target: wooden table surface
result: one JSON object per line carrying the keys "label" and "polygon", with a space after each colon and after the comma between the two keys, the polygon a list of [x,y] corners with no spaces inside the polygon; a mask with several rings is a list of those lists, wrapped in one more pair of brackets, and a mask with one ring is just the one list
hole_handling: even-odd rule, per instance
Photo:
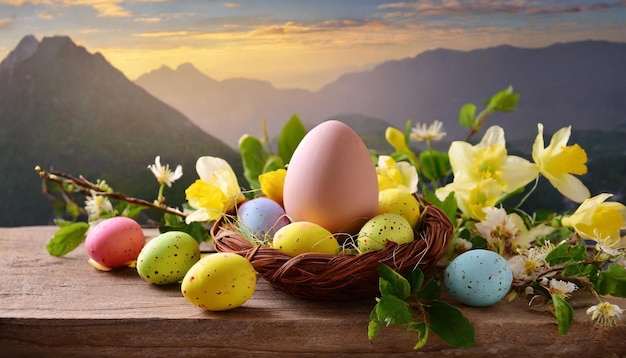
{"label": "wooden table surface", "polygon": [[[459,306],[475,327],[477,339],[475,347],[454,350],[432,334],[423,350],[414,351],[415,336],[396,327],[384,328],[371,345],[367,338],[367,326],[369,314],[375,302],[371,299],[342,302],[322,302],[297,299],[274,289],[261,279],[252,299],[238,309],[217,313],[205,311],[189,304],[181,294],[178,284],[164,287],[149,284],[141,279],[132,268],[102,273],[89,266],[83,245],[62,259],[49,256],[44,247],[57,228],[50,226],[0,229],[0,356],[139,356],[268,357],[281,356],[318,357],[459,356],[480,357],[496,354],[516,356],[587,357],[621,357],[626,355],[626,326],[623,321],[611,330],[605,330],[590,322],[584,311],[592,301],[572,302],[576,309],[574,322],[567,336],[558,336],[555,319],[548,313],[530,310],[524,298],[486,308],[475,308]],[[611,299],[625,309],[626,299]],[[157,233],[153,230],[145,230],[148,237]]]}

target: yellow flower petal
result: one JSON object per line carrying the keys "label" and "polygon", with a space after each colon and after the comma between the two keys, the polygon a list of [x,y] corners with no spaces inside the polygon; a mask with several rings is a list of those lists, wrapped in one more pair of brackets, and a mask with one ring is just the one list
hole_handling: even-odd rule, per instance
{"label": "yellow flower petal", "polygon": [[562,218],[562,225],[572,227],[583,239],[594,240],[599,236],[608,241],[619,241],[620,237],[620,230],[626,222],[626,206],[617,202],[605,202],[605,200],[612,196],[611,194],[603,193],[585,200],[571,216]]}
{"label": "yellow flower petal", "polygon": [[283,192],[285,176],[287,171],[284,169],[280,169],[273,171],[264,173],[259,175],[259,179],[261,190],[265,196],[282,205],[283,201]]}
{"label": "yellow flower petal", "polygon": [[543,126],[540,122],[538,125],[538,134],[533,145],[532,157],[540,173],[549,180],[552,185],[562,194],[568,198],[576,202],[581,202],[589,197],[590,193],[581,181],[571,175],[573,174],[580,175],[587,173],[587,156],[585,151],[578,145],[566,146],[571,134],[571,126],[562,128],[553,135],[549,145],[544,148],[543,131]]}

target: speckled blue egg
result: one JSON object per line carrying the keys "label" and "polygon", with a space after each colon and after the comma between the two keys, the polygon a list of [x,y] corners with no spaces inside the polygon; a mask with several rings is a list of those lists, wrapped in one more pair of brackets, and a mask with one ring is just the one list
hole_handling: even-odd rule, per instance
{"label": "speckled blue egg", "polygon": [[511,286],[513,277],[512,272],[506,260],[498,254],[492,251],[480,249],[476,249],[465,252],[454,259],[447,267],[444,272],[443,284],[450,295],[462,303],[467,305],[480,307],[493,305],[498,302],[508,294]]}
{"label": "speckled blue egg", "polygon": [[287,217],[283,208],[276,202],[268,198],[260,197],[248,201],[242,204],[238,209],[237,214],[240,228],[247,236],[253,236],[258,239],[272,238],[277,230],[291,222]]}

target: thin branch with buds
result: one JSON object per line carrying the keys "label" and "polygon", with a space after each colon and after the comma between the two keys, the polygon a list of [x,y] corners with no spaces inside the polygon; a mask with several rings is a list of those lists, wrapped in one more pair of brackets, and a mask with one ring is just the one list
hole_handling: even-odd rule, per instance
{"label": "thin branch with buds", "polygon": [[187,215],[175,208],[170,207],[162,203],[158,204],[141,199],[130,197],[124,194],[117,192],[111,192],[104,190],[96,184],[89,181],[82,176],[77,177],[51,169],[47,171],[36,165],[35,170],[43,179],[61,184],[71,185],[75,187],[76,191],[88,195],[94,193],[98,195],[118,199],[133,204],[157,210],[184,218]]}

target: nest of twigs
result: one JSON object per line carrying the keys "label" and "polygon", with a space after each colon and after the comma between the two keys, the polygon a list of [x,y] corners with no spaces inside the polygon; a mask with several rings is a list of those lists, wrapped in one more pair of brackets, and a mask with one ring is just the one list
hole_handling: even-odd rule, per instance
{"label": "nest of twigs", "polygon": [[344,253],[337,255],[317,253],[304,253],[294,257],[286,254],[277,249],[264,246],[255,246],[245,238],[230,224],[224,220],[216,222],[211,231],[216,251],[236,253],[247,258],[259,274],[274,287],[300,298],[322,300],[349,300],[377,296],[379,275],[377,267],[379,263],[385,264],[403,275],[416,265],[424,272],[430,271],[445,252],[448,244],[452,237],[453,227],[446,215],[437,207],[427,204],[422,209],[422,216],[419,224],[415,230],[415,241],[405,244],[389,243],[384,249],[360,254],[350,254]]}

